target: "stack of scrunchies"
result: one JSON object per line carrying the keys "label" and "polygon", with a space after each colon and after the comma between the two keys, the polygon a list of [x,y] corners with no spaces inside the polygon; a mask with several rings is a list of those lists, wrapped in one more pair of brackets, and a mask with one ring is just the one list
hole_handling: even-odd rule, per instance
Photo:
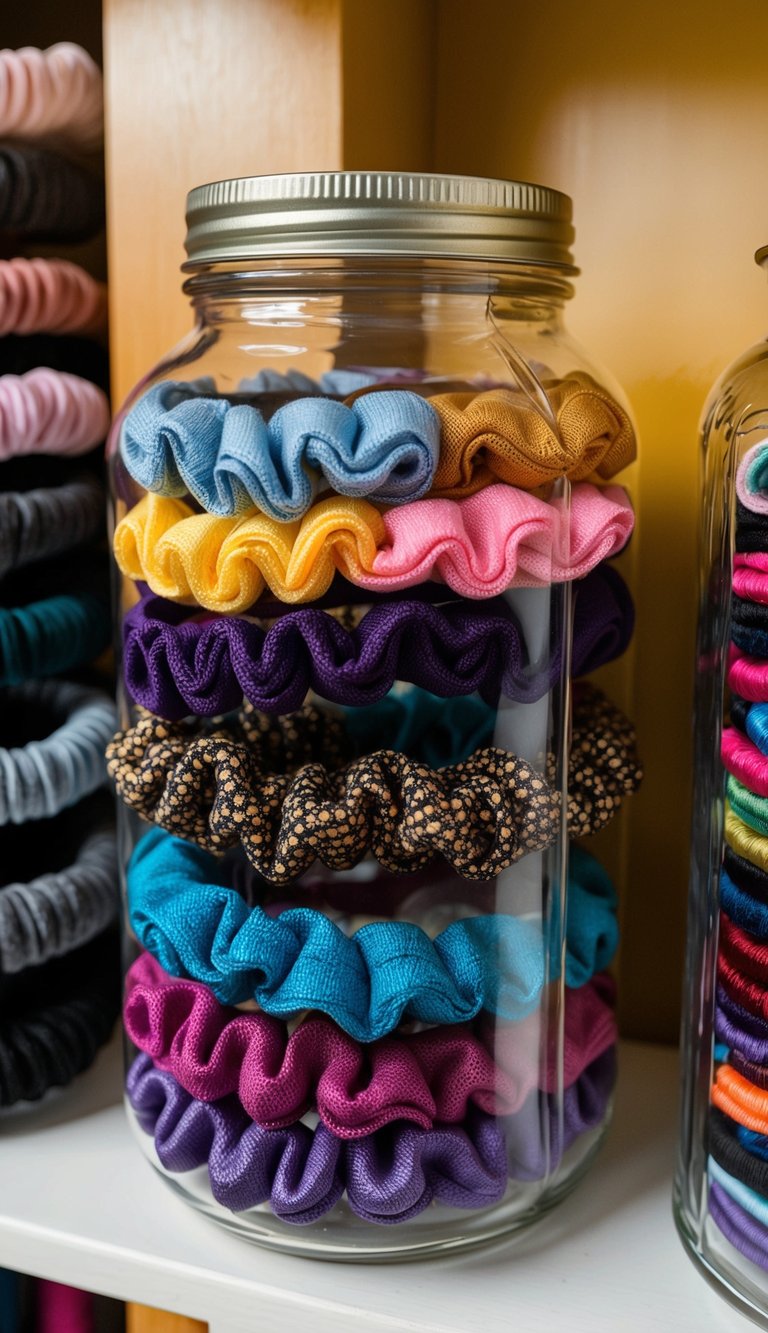
{"label": "stack of scrunchies", "polygon": [[[109,672],[94,666],[110,642],[108,567],[104,539],[105,497],[100,446],[110,425],[104,373],[107,288],[69,259],[0,258],[0,762],[0,1108],[36,1100],[87,1068],[110,1033],[119,1006],[115,824],[105,792],[104,748],[115,726]],[[101,75],[89,56],[73,44],[61,43],[42,53],[32,48],[0,52],[0,135],[14,142],[0,145],[0,231],[18,248],[37,235],[61,242],[96,231],[103,216],[103,185],[92,170],[72,160],[89,156],[102,140]],[[41,364],[41,357],[55,347],[54,364]]]}
{"label": "stack of scrunchies", "polygon": [[[615,893],[607,874],[579,842],[605,826],[641,779],[632,726],[599,689],[581,679],[574,684],[569,770],[562,774],[556,744],[534,762],[503,743],[504,711],[544,705],[569,671],[579,678],[622,654],[631,638],[634,607],[612,559],[629,541],[634,518],[627,494],[611,479],[635,457],[633,428],[614,398],[582,371],[545,383],[554,425],[515,387],[444,384],[413,373],[351,367],[309,376],[263,370],[225,398],[210,380],[158,383],[139,396],[122,419],[118,440],[115,557],[125,580],[122,673],[130,717],[107,748],[107,767],[120,799],[147,824],[127,867],[127,911],[138,951],[127,978],[123,1021],[136,1053],[127,1080],[127,1098],[163,1169],[176,1173],[206,1167],[214,1200],[236,1212],[263,1206],[291,1225],[320,1220],[343,1198],[358,1219],[387,1226],[408,1221],[430,1206],[490,1209],[521,1181],[544,1181],[575,1143],[591,1144],[607,1115],[615,1071],[614,986],[607,972],[618,942]],[[566,913],[554,884],[545,915],[516,903],[517,864],[555,849],[564,827],[570,840]],[[521,598],[537,598],[548,628],[545,650],[533,649]],[[568,653],[559,626],[568,613],[573,631]],[[569,480],[568,500],[558,499],[553,483]]]}

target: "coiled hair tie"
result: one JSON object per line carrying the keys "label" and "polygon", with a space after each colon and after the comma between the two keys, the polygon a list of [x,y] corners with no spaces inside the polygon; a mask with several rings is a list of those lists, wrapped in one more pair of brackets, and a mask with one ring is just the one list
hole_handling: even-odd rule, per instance
{"label": "coiled hair tie", "polygon": [[737,496],[736,505],[735,542],[735,551],[739,553],[764,553],[768,547],[768,514],[753,511],[745,506]]}
{"label": "coiled hair tie", "polygon": [[761,552],[735,553],[733,559],[733,591],[738,596],[764,605],[768,603],[768,554]]}
{"label": "coiled hair tie", "polygon": [[731,974],[737,974],[743,978],[768,984],[768,943],[764,944],[755,940],[747,933],[730,921],[725,913],[720,914],[718,965],[727,963]]}
{"label": "coiled hair tie", "polygon": [[741,504],[747,509],[755,513],[768,514],[768,444],[764,440],[749,449],[743,457],[737,470],[736,483],[736,491]]}
{"label": "coiled hair tie", "polygon": [[75,803],[101,785],[105,778],[104,749],[115,720],[114,706],[106,693],[60,680],[46,680],[6,688],[2,695],[5,746],[0,749],[0,825],[48,817]]}
{"label": "coiled hair tie", "polygon": [[[228,868],[194,845],[152,829],[135,848],[128,869],[129,916],[136,937],[169,974],[204,983],[222,1004],[238,1004],[253,998],[267,1013],[283,1018],[311,1008],[326,1014],[357,1040],[368,1042],[393,1032],[405,1014],[423,1023],[467,1022],[483,1008],[515,1022],[536,1008],[544,981],[546,945],[539,925],[515,917],[494,915],[455,920],[432,941],[420,927],[404,921],[385,921],[363,926],[349,938],[323,913],[307,908],[291,908],[272,918],[260,907],[249,907],[239,894],[225,884]],[[614,888],[597,861],[575,848],[568,890],[566,984],[579,985],[609,965],[618,941]],[[550,958],[551,975],[557,975],[559,958]]]}
{"label": "coiled hair tie", "polygon": [[768,609],[756,602],[733,595],[731,599],[731,640],[742,652],[755,657],[768,657]]}
{"label": "coiled hair tie", "polygon": [[755,899],[732,880],[724,865],[720,873],[720,900],[722,909],[733,923],[741,927],[751,935],[761,938],[768,936],[768,905]]}
{"label": "coiled hair tie", "polygon": [[[490,1048],[467,1027],[454,1025],[388,1037],[361,1047],[323,1015],[309,1015],[291,1033],[286,1024],[263,1013],[244,1013],[220,1006],[206,986],[187,980],[174,980],[147,954],[141,955],[127,973],[123,1021],[131,1042],[152,1058],[156,1068],[168,1070],[187,1093],[207,1103],[235,1093],[246,1114],[267,1129],[295,1123],[306,1111],[317,1109],[322,1122],[340,1138],[362,1137],[400,1118],[430,1129],[434,1123],[460,1123],[473,1105],[490,1114],[508,1115],[519,1109],[542,1078],[545,1091],[557,1091],[557,1062],[551,1050],[544,1070],[539,1068],[536,1015],[488,1034]],[[602,974],[580,988],[566,991],[563,1086],[575,1082],[591,1062],[617,1041],[611,980]]]}
{"label": "coiled hair tie", "polygon": [[101,72],[89,54],[80,46],[70,42],[59,42],[44,50],[32,46],[0,51],[0,135],[32,139],[56,136],[83,150],[99,147],[103,133],[103,96]]}
{"label": "coiled hair tie", "polygon": [[79,241],[95,235],[104,225],[104,186],[97,176],[57,154],[38,147],[2,144],[0,148],[0,232],[18,233],[29,239],[48,239],[60,241]]}
{"label": "coiled hair tie", "polygon": [[764,702],[768,697],[768,662],[741,653],[731,645],[729,649],[728,664],[728,684],[730,689],[747,701],[756,702]]}
{"label": "coiled hair tie", "polygon": [[21,376],[5,375],[0,378],[0,461],[19,454],[48,453],[72,456],[86,452],[105,438],[109,425],[109,405],[105,394],[96,386],[76,376],[39,367]]}
{"label": "coiled hair tie", "polygon": [[614,1052],[609,1050],[564,1094],[562,1119],[555,1099],[548,1099],[540,1109],[537,1093],[517,1114],[501,1122],[474,1110],[463,1125],[424,1129],[404,1123],[389,1126],[365,1138],[345,1141],[334,1136],[321,1122],[313,1132],[301,1123],[281,1130],[265,1130],[251,1122],[233,1097],[211,1104],[197,1101],[184,1092],[169,1073],[155,1069],[147,1055],[138,1056],[127,1077],[127,1095],[141,1128],[153,1137],[159,1160],[167,1171],[182,1172],[206,1165],[214,1199],[236,1212],[268,1201],[275,1215],[296,1225],[313,1222],[330,1210],[346,1190],[348,1206],[360,1219],[379,1224],[401,1223],[423,1211],[433,1200],[452,1207],[483,1208],[501,1200],[509,1178],[540,1179],[579,1135],[600,1124],[605,1117],[614,1080]]}
{"label": "coiled hair tie", "polygon": [[[92,798],[53,820],[6,829],[3,836],[3,884],[0,888],[0,973],[9,974],[37,966],[83,945],[110,925],[116,917],[118,904],[117,859],[113,823],[107,798]],[[24,882],[15,877],[23,870]]]}
{"label": "coiled hair tie", "polygon": [[758,704],[747,701],[732,694],[729,707],[731,722],[740,732],[745,733],[762,754],[768,755],[768,704],[764,703]]}
{"label": "coiled hair tie", "polygon": [[382,514],[365,500],[328,498],[317,502],[300,522],[278,523],[262,513],[238,520],[193,513],[182,501],[148,494],[118,523],[114,538],[115,557],[122,574],[147,583],[153,592],[173,600],[193,600],[211,611],[239,613],[251,606],[266,585],[285,602],[311,602],[327,590],[337,569],[359,587],[375,590],[407,588],[436,576],[456,591],[470,598],[492,597],[514,586],[535,586],[581,578],[597,564],[624,548],[635,521],[629,500],[620,486],[599,490],[587,483],[575,484],[568,509],[499,483],[463,501],[421,500]]}
{"label": "coiled hair tie", "polygon": [[764,1198],[727,1173],[710,1157],[708,1164],[709,1192],[709,1211],[713,1219],[726,1238],[741,1254],[764,1269],[768,1269],[768,1204]]}
{"label": "coiled hair tie", "polygon": [[768,1022],[751,1013],[732,998],[722,985],[718,984],[716,991],[715,1027],[716,1034],[730,1049],[731,1059],[737,1051],[746,1059],[763,1063],[768,1059]]}
{"label": "coiled hair tie", "polygon": [[381,390],[348,406],[334,400],[316,397],[298,399],[281,406],[267,423],[258,408],[244,403],[233,405],[224,398],[185,397],[184,386],[170,381],[155,386],[141,397],[123,420],[120,439],[121,456],[130,474],[143,488],[163,496],[183,497],[188,491],[207,513],[223,516],[244,515],[255,506],[277,522],[289,522],[306,514],[322,481],[340,495],[366,497],[383,504],[401,504],[421,498],[430,488],[440,448],[440,427],[437,415],[426,401],[408,390]]}
{"label": "coiled hair tie", "polygon": [[725,809],[724,834],[726,843],[736,855],[751,863],[758,870],[768,873],[768,839],[757,834],[744,823],[726,800]]}
{"label": "coiled hair tie", "polygon": [[755,797],[768,797],[768,760],[748,736],[732,726],[725,726],[722,731],[721,750],[721,759],[726,770]]}
{"label": "coiled hair tie", "polygon": [[0,1108],[38,1099],[51,1088],[64,1086],[91,1065],[99,1048],[108,1040],[120,1007],[117,937],[107,932],[66,956],[0,980]]}
{"label": "coiled hair tie", "polygon": [[[530,662],[524,635],[514,612],[501,600],[477,604],[463,601],[437,608],[411,599],[386,602],[373,607],[352,630],[336,618],[315,607],[289,612],[267,630],[243,618],[193,619],[177,605],[148,595],[128,611],[123,623],[125,684],[130,697],[144,708],[171,721],[192,713],[212,717],[238,707],[244,698],[263,712],[285,713],[299,708],[310,688],[327,700],[351,706],[382,702],[396,680],[408,681],[446,699],[475,692],[494,705],[501,694],[518,702],[530,702],[542,696],[561,677],[561,644],[555,643],[546,669],[536,669]],[[573,675],[586,674],[623,653],[633,633],[634,609],[627,586],[614,568],[602,564],[575,585],[572,661]]]}
{"label": "coiled hair tie", "polygon": [[[737,1125],[714,1105],[709,1111],[708,1136],[708,1148],[711,1156],[727,1173],[764,1196],[768,1195],[768,1161],[764,1161],[758,1153],[751,1150],[752,1146],[760,1147],[760,1137]],[[744,1144],[750,1144],[749,1150]]]}
{"label": "coiled hair tie", "polygon": [[103,487],[95,477],[84,475],[59,486],[0,493],[0,579],[10,570],[40,560],[44,560],[79,546],[101,532],[104,526],[105,498]]}
{"label": "coiled hair tie", "polygon": [[99,333],[105,331],[107,310],[106,285],[95,280],[81,267],[66,260],[17,257],[0,261],[0,335],[46,333]]}

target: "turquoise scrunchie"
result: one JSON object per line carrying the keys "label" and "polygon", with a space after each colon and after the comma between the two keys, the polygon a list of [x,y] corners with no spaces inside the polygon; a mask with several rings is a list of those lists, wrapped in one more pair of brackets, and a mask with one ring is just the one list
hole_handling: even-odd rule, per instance
{"label": "turquoise scrunchie", "polygon": [[345,733],[351,738],[355,753],[364,754],[383,748],[395,750],[428,764],[435,769],[462,762],[478,750],[492,744],[497,709],[475,695],[446,698],[437,697],[421,687],[414,687],[401,693],[391,693],[373,705],[344,708]]}
{"label": "turquoise scrunchie", "polygon": [[[432,941],[416,924],[386,920],[363,926],[349,938],[323,913],[307,908],[289,909],[272,918],[259,907],[251,909],[237,892],[216,881],[228,872],[225,866],[205,851],[155,828],[139,842],[128,868],[128,902],[131,925],[139,941],[170,974],[204,983],[222,1004],[238,1004],[254,998],[266,1013],[284,1018],[308,1008],[326,1013],[357,1041],[370,1042],[394,1030],[404,1018],[430,1023],[457,1023],[472,1019],[482,1007],[506,1020],[520,1020],[535,1009],[545,980],[545,945],[540,925],[512,916],[482,916],[455,921]],[[585,852],[572,847],[572,872],[568,890],[566,984],[578,986],[610,964],[618,939],[613,885],[597,862]],[[559,974],[559,957],[553,940],[550,950],[550,978]]]}
{"label": "turquoise scrunchie", "polygon": [[257,407],[244,403],[232,405],[226,398],[185,397],[185,386],[169,381],[153,386],[132,408],[123,422],[120,446],[125,467],[146,490],[166,496],[184,496],[188,491],[206,512],[222,516],[242,515],[255,506],[280,522],[298,519],[308,510],[319,487],[309,468],[320,473],[329,487],[343,496],[364,497],[382,504],[401,504],[419,499],[430,489],[439,454],[440,418],[426,400],[407,390],[383,390],[357,399],[351,406],[323,397],[300,398],[281,406],[267,423]]}
{"label": "turquoise scrunchie", "polygon": [[0,685],[14,685],[64,672],[83,665],[99,655],[110,642],[111,620],[108,604],[89,593],[74,593],[54,596],[17,608],[0,608]]}

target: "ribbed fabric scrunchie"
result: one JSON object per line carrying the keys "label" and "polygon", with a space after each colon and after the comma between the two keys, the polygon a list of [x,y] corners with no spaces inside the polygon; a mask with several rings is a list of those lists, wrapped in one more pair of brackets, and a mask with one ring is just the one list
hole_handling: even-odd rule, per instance
{"label": "ribbed fabric scrunchie", "polygon": [[38,453],[74,456],[88,451],[106,437],[110,419],[108,399],[101,389],[80,377],[44,368],[37,368],[21,376],[7,375],[0,377],[0,461],[16,455]]}
{"label": "ribbed fabric scrunchie", "polygon": [[97,176],[55,153],[37,147],[2,144],[0,148],[0,231],[18,233],[29,239],[55,239],[59,241],[84,240],[98,232],[104,224],[104,186]]}
{"label": "ribbed fabric scrunchie", "polygon": [[99,147],[103,134],[103,95],[101,71],[88,53],[80,46],[70,42],[59,42],[44,50],[30,47],[0,50],[0,136],[24,139],[57,138],[83,150]]}
{"label": "ribbed fabric scrunchie", "polygon": [[[182,497],[189,492],[207,513],[223,516],[244,515],[255,506],[280,523],[303,516],[323,482],[340,495],[365,497],[382,504],[401,504],[418,499],[430,489],[440,447],[439,418],[426,401],[408,390],[385,390],[362,398],[350,407],[325,397],[300,398],[279,408],[267,422],[256,406],[230,403],[226,398],[186,397],[185,386],[169,380],[150,389],[129,411],[121,427],[120,452],[128,471],[141,486],[160,495]],[[308,467],[321,475],[314,478]]]}
{"label": "ribbed fabric scrunchie", "polygon": [[[103,692],[58,679],[5,688],[0,697],[5,738],[10,730],[22,743],[0,748],[0,825],[52,816],[102,785],[105,779],[104,750],[115,723],[115,710],[110,698]],[[45,739],[23,739],[42,734]]]}
{"label": "ribbed fabric scrunchie", "polygon": [[105,496],[103,487],[95,477],[86,474],[60,486],[40,488],[22,492],[17,491],[0,493],[0,579],[10,570],[35,561],[44,560],[79,546],[101,532],[105,526]]}
{"label": "ribbed fabric scrunchie", "polygon": [[107,310],[107,286],[97,281],[78,265],[61,259],[27,258],[16,257],[0,261],[0,336],[45,333],[99,333],[105,331]]}

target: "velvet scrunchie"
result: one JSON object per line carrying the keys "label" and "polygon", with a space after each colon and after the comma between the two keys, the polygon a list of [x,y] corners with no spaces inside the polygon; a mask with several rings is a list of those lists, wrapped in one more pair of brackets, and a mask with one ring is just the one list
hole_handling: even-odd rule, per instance
{"label": "velvet scrunchie", "polygon": [[105,393],[95,385],[77,376],[41,367],[29,371],[22,376],[4,375],[0,378],[0,462],[15,455],[48,453],[74,457],[88,451],[105,438],[109,427],[109,406]]}
{"label": "velvet scrunchie", "polygon": [[101,333],[106,331],[107,305],[107,286],[97,281],[79,265],[60,259],[14,257],[0,260],[0,337],[12,334],[26,335],[44,332],[60,334],[69,333]]}
{"label": "velvet scrunchie", "polygon": [[104,751],[115,722],[115,706],[104,692],[56,679],[4,688],[0,697],[3,715],[3,726],[0,737],[5,743],[0,749],[0,825],[48,817],[75,803],[103,784],[106,778]]}
{"label": "velvet scrunchie", "polygon": [[[107,769],[121,798],[147,820],[215,852],[241,843],[251,863],[268,881],[290,883],[317,858],[332,869],[351,869],[369,849],[387,870],[414,871],[439,852],[467,879],[491,878],[527,852],[549,846],[561,822],[559,796],[543,776],[509,751],[490,746],[458,764],[436,771],[399,753],[384,749],[343,764],[343,735],[338,719],[313,706],[274,723],[245,705],[234,724],[223,723],[207,735],[198,722],[164,723],[147,714],[126,731],[118,732],[107,748]],[[567,823],[572,837],[592,833],[611,820],[625,796],[636,790],[642,778],[631,724],[600,691],[583,684],[575,691]],[[325,755],[327,764],[316,763],[318,750]]]}
{"label": "velvet scrunchie", "polygon": [[626,493],[617,485],[600,490],[588,483],[576,483],[567,508],[502,484],[491,486],[464,501],[422,500],[381,513],[366,500],[329,498],[318,501],[299,522],[279,523],[262,513],[236,520],[195,513],[180,500],[148,494],[119,522],[114,537],[114,556],[123,575],[146,583],[153,592],[172,600],[193,601],[214,612],[238,613],[249,609],[266,586],[285,602],[311,602],[328,590],[337,569],[359,588],[401,590],[436,576],[466,598],[490,598],[512,587],[540,586],[579,578],[627,545],[635,519]]}
{"label": "velvet scrunchie", "polygon": [[365,497],[382,504],[401,504],[420,499],[430,488],[440,448],[439,418],[426,400],[407,390],[382,390],[359,399],[351,406],[323,397],[300,398],[281,406],[267,422],[257,406],[230,403],[226,398],[186,397],[182,386],[168,380],[149,389],[128,412],[121,427],[120,452],[128,472],[146,490],[164,496],[192,496],[206,513],[222,516],[243,516],[255,507],[279,523],[302,518],[319,490],[328,487],[342,496]]}
{"label": "velvet scrunchie", "polygon": [[[259,906],[249,907],[240,895],[226,885],[229,868],[199,848],[156,829],[144,836],[132,855],[128,870],[128,904],[131,926],[138,941],[170,974],[204,983],[222,1004],[237,1004],[253,999],[268,1013],[281,1018],[312,1008],[325,1013],[358,1041],[372,1041],[393,1031],[405,1015],[424,1023],[456,1023],[470,1020],[483,1008],[513,1022],[526,1016],[538,1003],[545,979],[548,947],[539,924],[511,916],[481,916],[454,921],[432,941],[420,927],[404,921],[382,921],[363,926],[349,938],[324,913],[307,908],[291,908],[272,918]],[[609,964],[618,943],[614,887],[595,859],[574,847],[568,889],[566,984],[580,985]],[[551,977],[558,975],[559,961],[552,939]]]}
{"label": "velvet scrunchie", "polygon": [[[500,694],[519,703],[539,699],[561,677],[561,643],[555,643],[547,667],[534,667],[529,658],[524,633],[513,611],[500,599],[479,604],[462,601],[434,607],[409,598],[389,601],[372,607],[351,630],[335,617],[313,607],[287,612],[269,630],[237,616],[198,620],[178,605],[147,595],[128,611],[123,622],[124,649],[123,668],[127,693],[135,702],[164,719],[177,720],[189,714],[214,716],[236,709],[244,698],[263,712],[286,713],[300,707],[309,689],[330,701],[347,705],[388,704],[384,697],[396,680],[406,681],[446,698],[479,692],[488,703],[497,704]],[[613,566],[602,564],[574,585],[572,675],[586,674],[625,652],[634,626],[634,606],[627,586]]]}
{"label": "velvet scrunchie", "polygon": [[92,58],[81,46],[71,42],[59,42],[44,50],[31,46],[0,51],[0,136],[21,139],[56,138],[84,151],[99,147],[103,132],[103,95],[101,71]]}
{"label": "velvet scrunchie", "polygon": [[104,183],[95,175],[58,154],[36,146],[0,144],[0,232],[18,233],[27,238],[79,241],[95,235],[105,223]]}
{"label": "velvet scrunchie", "polygon": [[[294,1029],[264,1013],[245,1013],[221,1006],[205,985],[171,978],[149,954],[142,954],[127,972],[123,1021],[131,1043],[152,1058],[156,1068],[168,1070],[189,1095],[209,1103],[234,1093],[248,1116],[265,1128],[282,1128],[315,1108],[324,1124],[340,1138],[362,1137],[395,1120],[407,1120],[429,1129],[436,1123],[461,1123],[473,1104],[489,1114],[512,1115],[541,1082],[545,1092],[557,1091],[559,1070],[554,1048],[541,1068],[538,1013],[510,1026],[496,1026],[476,1036],[468,1026],[456,1025],[432,1028],[413,1034],[394,1034],[369,1045],[358,1045],[328,1018],[311,1013]],[[603,973],[580,988],[566,991],[562,1078],[566,1087],[577,1081],[588,1065],[617,1041],[613,982]]]}
{"label": "velvet scrunchie", "polygon": [[112,932],[106,932],[65,956],[0,980],[0,1108],[40,1099],[50,1088],[65,1086],[92,1064],[99,1048],[109,1039],[120,1005],[118,938]]}
{"label": "velvet scrunchie", "polygon": [[143,1131],[152,1135],[160,1164],[170,1172],[183,1172],[207,1165],[213,1197],[236,1213],[268,1201],[274,1213],[284,1221],[298,1225],[310,1223],[327,1213],[346,1191],[348,1205],[356,1216],[379,1225],[400,1223],[420,1214],[433,1201],[458,1208],[485,1208],[502,1199],[509,1179],[539,1180],[581,1134],[599,1126],[606,1117],[615,1075],[615,1054],[612,1049],[599,1058],[563,1096],[561,1117],[556,1098],[547,1098],[542,1107],[536,1093],[516,1115],[501,1121],[473,1110],[463,1126],[440,1126],[429,1130],[400,1122],[359,1140],[341,1140],[320,1123],[314,1131],[301,1123],[281,1130],[265,1130],[251,1122],[234,1097],[213,1104],[197,1101],[184,1092],[169,1073],[154,1068],[148,1056],[139,1055],[128,1072],[127,1098]]}
{"label": "velvet scrunchie", "polygon": [[0,579],[10,570],[32,562],[51,558],[82,544],[101,532],[104,527],[105,501],[104,489],[95,477],[86,474],[60,486],[0,493]]}

